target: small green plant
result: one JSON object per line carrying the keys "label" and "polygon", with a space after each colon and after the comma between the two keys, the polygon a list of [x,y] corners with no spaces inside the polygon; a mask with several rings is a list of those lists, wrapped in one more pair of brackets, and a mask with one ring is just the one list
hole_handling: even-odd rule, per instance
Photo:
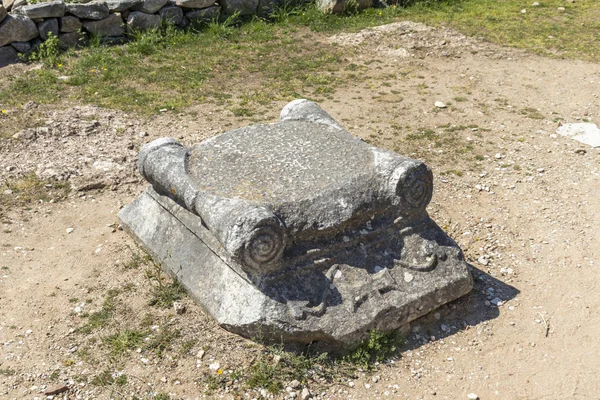
{"label": "small green plant", "polygon": [[159,308],[168,308],[172,306],[174,302],[180,300],[186,292],[178,280],[174,279],[169,284],[169,280],[161,270],[159,265],[153,263],[150,267],[146,269],[146,276],[153,286],[151,293],[151,297],[148,304]]}
{"label": "small green plant", "polygon": [[115,334],[108,336],[103,339],[103,343],[107,345],[110,349],[110,353],[115,356],[120,356],[128,350],[134,349],[142,344],[142,341],[145,336],[143,332],[137,330],[131,329],[126,329]]}
{"label": "small green plant", "polygon": [[170,349],[173,341],[181,336],[180,330],[176,329],[172,329],[167,326],[162,326],[157,334],[150,338],[145,348],[149,350],[154,351],[157,357],[162,357],[164,351]]}
{"label": "small green plant", "polygon": [[16,374],[16,371],[10,368],[0,368],[0,375],[3,376],[11,376]]}
{"label": "small green plant", "polygon": [[47,32],[47,39],[38,46],[38,48],[28,55],[23,57],[27,61],[35,62],[39,62],[43,63],[46,67],[56,67],[60,63],[61,59],[61,53],[59,47],[59,40],[57,36],[50,32]]}
{"label": "small green plant", "polygon": [[108,291],[102,307],[99,311],[93,313],[88,316],[88,322],[82,327],[77,330],[81,333],[88,334],[101,327],[105,325],[112,317],[116,309],[116,297],[120,292],[116,289],[112,289]]}
{"label": "small green plant", "polygon": [[403,338],[396,332],[384,333],[378,330],[372,330],[369,334],[369,339],[365,340],[359,347],[344,357],[345,361],[362,367],[367,369],[371,369],[374,362],[380,362],[384,361],[396,353],[398,346],[403,343]]}

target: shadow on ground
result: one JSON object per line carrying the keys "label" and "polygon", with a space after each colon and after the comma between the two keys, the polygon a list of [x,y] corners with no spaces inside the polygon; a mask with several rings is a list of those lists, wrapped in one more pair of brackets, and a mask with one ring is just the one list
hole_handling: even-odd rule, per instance
{"label": "shadow on ground", "polygon": [[449,337],[462,330],[482,324],[498,317],[506,302],[516,297],[521,292],[516,288],[507,284],[469,264],[470,270],[474,279],[474,287],[470,293],[458,299],[443,306],[429,314],[412,322],[411,329],[406,338],[406,344],[400,348],[401,352],[418,348],[424,344]]}

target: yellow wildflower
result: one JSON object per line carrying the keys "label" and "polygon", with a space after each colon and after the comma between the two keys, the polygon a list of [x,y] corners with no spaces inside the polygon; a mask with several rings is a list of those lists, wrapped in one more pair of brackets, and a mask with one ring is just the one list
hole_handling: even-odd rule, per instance
{"label": "yellow wildflower", "polygon": [[217,374],[220,375],[224,372],[223,371],[222,369],[218,369]]}
{"label": "yellow wildflower", "polygon": [[7,112],[7,110],[3,109],[1,111],[2,114],[6,114]]}

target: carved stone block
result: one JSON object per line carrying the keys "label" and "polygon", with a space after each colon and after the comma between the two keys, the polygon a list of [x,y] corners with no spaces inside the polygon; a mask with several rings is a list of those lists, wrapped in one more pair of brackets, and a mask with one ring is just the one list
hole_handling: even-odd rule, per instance
{"label": "carved stone block", "polygon": [[320,342],[335,346],[350,347],[366,337],[371,329],[391,331],[472,290],[472,280],[460,249],[429,217],[426,211],[433,189],[433,173],[424,163],[370,145],[346,131],[316,104],[305,100],[295,100],[282,110],[280,122],[268,125],[256,125],[229,131],[187,149],[172,138],[159,139],[143,147],[139,157],[139,170],[152,186],[119,214],[124,226],[164,268],[179,280],[200,305],[226,329],[245,336],[300,343]]}

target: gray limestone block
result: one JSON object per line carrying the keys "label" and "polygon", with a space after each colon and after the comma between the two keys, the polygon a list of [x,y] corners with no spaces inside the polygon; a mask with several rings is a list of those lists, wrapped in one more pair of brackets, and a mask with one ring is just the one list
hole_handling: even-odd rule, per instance
{"label": "gray limestone block", "polygon": [[124,33],[123,21],[122,21],[121,17],[115,14],[110,14],[107,18],[100,20],[91,20],[83,21],[83,26],[85,30],[93,34],[97,35],[101,37],[115,37],[122,36]]}
{"label": "gray limestone block", "polygon": [[14,42],[10,44],[16,49],[18,53],[24,54],[30,51],[32,48],[31,44],[28,42]]}
{"label": "gray limestone block", "polygon": [[135,31],[139,31],[160,27],[161,19],[160,15],[153,14],[149,14],[138,11],[130,12],[127,18],[127,24],[129,29]]}
{"label": "gray limestone block", "polygon": [[92,2],[84,4],[70,3],[66,4],[66,11],[71,14],[77,17],[82,19],[99,20],[107,18],[109,14],[109,8],[105,2]]}
{"label": "gray limestone block", "polygon": [[19,15],[8,15],[0,24],[0,47],[13,42],[19,42],[28,41],[38,36],[39,34],[36,24],[28,17]]}
{"label": "gray limestone block", "polygon": [[65,10],[65,6],[64,2],[59,0],[54,0],[56,1],[43,2],[17,7],[14,4],[12,12],[15,14],[23,15],[28,17],[32,19],[51,18],[59,18],[64,16]]}
{"label": "gray limestone block", "polygon": [[248,337],[260,335],[267,339],[304,343],[316,341],[342,347],[355,345],[373,329],[394,330],[471,290],[472,282],[461,248],[430,219],[426,209],[433,192],[433,174],[424,163],[368,144],[348,132],[316,104],[305,100],[296,100],[282,109],[279,122],[245,127],[229,131],[187,149],[173,138],[161,138],[142,147],[138,160],[139,172],[153,186],[118,214],[124,226],[168,272],[176,276],[191,294],[224,328]]}
{"label": "gray limestone block", "polygon": [[18,56],[17,51],[14,47],[10,46],[4,46],[0,47],[0,68],[12,64],[19,62],[20,60]]}
{"label": "gray limestone block", "polygon": [[345,11],[349,8],[356,9],[362,9],[369,8],[373,7],[373,0],[317,0],[317,5],[322,11],[332,13],[341,13]]}
{"label": "gray limestone block", "polygon": [[47,40],[50,33],[57,38],[59,31],[58,23],[58,19],[54,18],[50,18],[43,21],[37,24],[40,37],[43,40]]}
{"label": "gray limestone block", "polygon": [[209,22],[218,19],[221,10],[221,6],[213,6],[203,9],[199,9],[187,12],[185,15],[187,19],[191,22],[196,22],[194,23],[203,22]]}
{"label": "gray limestone block", "polygon": [[153,14],[159,11],[162,7],[166,5],[168,0],[144,0],[143,2],[133,7],[132,10],[142,12],[148,14]]}
{"label": "gray limestone block", "polygon": [[59,48],[62,50],[67,50],[65,49],[76,47],[80,45],[81,34],[76,31],[74,32],[62,33],[58,35],[59,43]]}
{"label": "gray limestone block", "polygon": [[111,12],[120,12],[128,10],[143,3],[143,0],[107,0],[106,3],[108,7]]}
{"label": "gray limestone block", "polygon": [[168,6],[159,10],[159,15],[162,21],[165,21],[172,24],[180,26],[184,17],[182,9],[178,7],[174,6]]}
{"label": "gray limestone block", "polygon": [[227,15],[232,15],[237,12],[241,16],[248,16],[256,14],[258,8],[259,0],[221,0],[220,3],[223,9],[223,12]]}
{"label": "gray limestone block", "polygon": [[4,6],[0,5],[0,23],[5,19],[8,14],[6,8]]}
{"label": "gray limestone block", "polygon": [[82,28],[82,24],[78,17],[70,16],[65,16],[60,19],[60,32],[66,33],[75,32]]}
{"label": "gray limestone block", "polygon": [[175,0],[175,2],[176,6],[186,8],[196,9],[200,9],[210,7],[214,5],[216,1],[212,0]]}

